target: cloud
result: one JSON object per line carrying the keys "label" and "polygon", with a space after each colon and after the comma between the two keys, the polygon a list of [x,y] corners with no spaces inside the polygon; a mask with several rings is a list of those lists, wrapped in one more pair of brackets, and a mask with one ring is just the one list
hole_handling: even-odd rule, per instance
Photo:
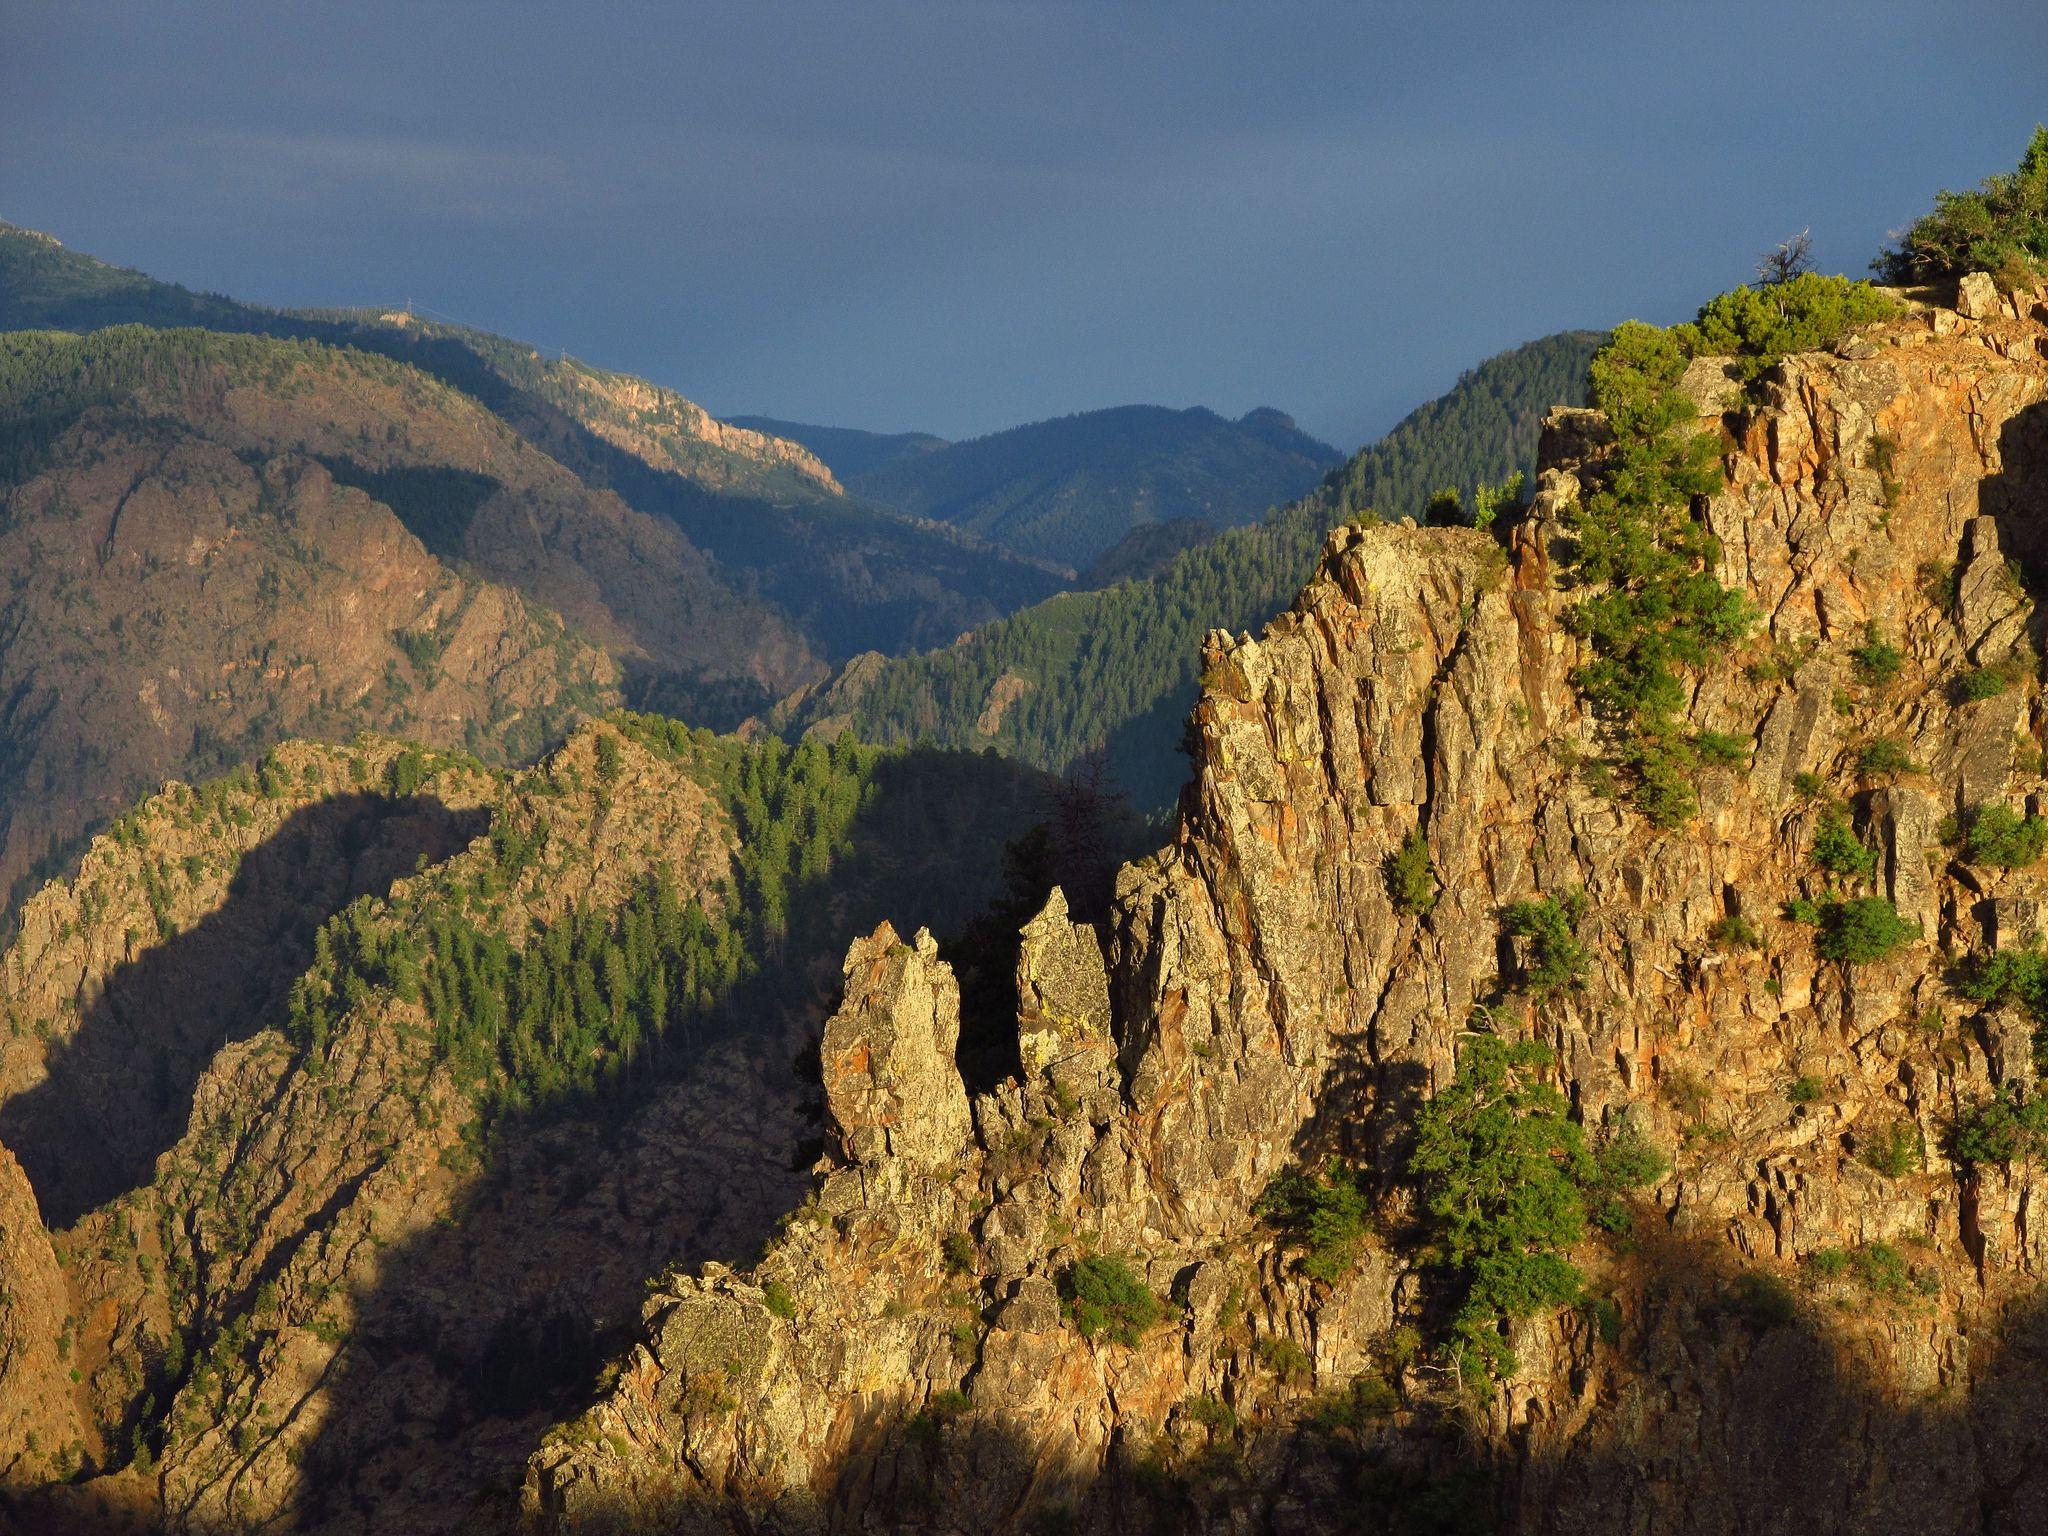
{"label": "cloud", "polygon": [[[553,153],[477,147],[447,140],[373,133],[279,131],[253,128],[197,128],[153,140],[146,151],[161,173],[235,201],[260,203],[322,218],[353,217],[370,207],[383,215],[433,222],[517,226],[560,215],[582,199],[568,160]],[[131,158],[134,143],[108,141],[99,146],[108,160]]]}

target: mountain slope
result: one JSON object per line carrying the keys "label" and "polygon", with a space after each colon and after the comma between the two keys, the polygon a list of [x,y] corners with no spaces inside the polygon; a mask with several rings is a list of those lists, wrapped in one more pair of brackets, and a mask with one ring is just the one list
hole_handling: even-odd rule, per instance
{"label": "mountain slope", "polygon": [[895,515],[843,496],[830,471],[797,444],[722,424],[674,392],[567,358],[551,358],[508,338],[394,311],[276,310],[185,290],[68,250],[46,235],[0,224],[0,326],[90,330],[113,324],[191,325],[349,346],[407,363],[469,395],[595,490],[612,490],[639,511],[670,521],[719,564],[718,579],[737,593],[777,604],[822,655],[841,657],[869,648],[892,651],[935,643],[1058,589],[1052,572],[936,525]]}
{"label": "mountain slope", "polygon": [[847,478],[856,492],[909,513],[940,520],[1022,553],[1083,567],[1140,525],[1195,517],[1219,528],[1253,521],[1271,507],[1302,495],[1342,455],[1297,430],[1291,420],[1273,409],[1255,410],[1234,423],[1204,409],[1131,406],[1076,414],[906,456]]}
{"label": "mountain slope", "polygon": [[1300,588],[1330,527],[1366,507],[1387,518],[1419,517],[1431,493],[1448,484],[1470,489],[1532,465],[1541,418],[1552,405],[1583,400],[1586,363],[1599,339],[1593,333],[1565,333],[1507,352],[1472,371],[1449,394],[1413,413],[1379,443],[1361,451],[1312,495],[1251,527],[1232,530],[1180,556],[1159,576],[1097,592],[1064,595],[985,627],[947,649],[894,660],[863,658],[788,714],[788,726],[851,725],[864,739],[935,742],[970,748],[988,747],[1058,772],[1091,751],[1105,750],[1119,781],[1143,807],[1161,807],[1176,793],[1186,766],[1174,750],[1194,695],[1200,643],[1206,631],[1253,629]]}
{"label": "mountain slope", "polygon": [[[816,1119],[793,1071],[828,1007],[836,957],[870,910],[916,925],[977,908],[995,892],[999,847],[1044,812],[1044,786],[1030,772],[986,758],[740,742],[645,716],[585,726],[539,766],[511,777],[384,739],[281,746],[264,778],[166,787],[94,842],[77,875],[30,901],[0,982],[0,1019],[37,1019],[37,1030],[0,1029],[0,1139],[28,1169],[63,1266],[40,1262],[10,1160],[0,1156],[0,1222],[22,1230],[0,1265],[19,1263],[19,1328],[49,1343],[46,1312],[69,1310],[62,1353],[77,1369],[52,1392],[48,1354],[21,1356],[24,1413],[0,1413],[0,1528],[14,1495],[49,1477],[48,1457],[23,1450],[67,1424],[66,1466],[105,1470],[76,1508],[133,1505],[181,1530],[224,1530],[284,1517],[296,1529],[446,1531],[494,1487],[516,1482],[521,1458],[636,1315],[646,1277],[672,1262],[756,1247],[792,1199]],[[27,1529],[61,1529],[62,1487],[45,1488]]]}
{"label": "mountain slope", "polygon": [[881,433],[792,422],[769,417],[740,415],[726,418],[727,423],[803,445],[843,481],[881,468],[896,461],[948,447],[946,439],[924,433]]}
{"label": "mountain slope", "polygon": [[7,589],[0,632],[0,891],[51,868],[80,834],[168,775],[215,773],[297,731],[342,737],[360,728],[399,729],[503,763],[530,759],[578,717],[630,693],[690,705],[700,716],[736,718],[816,667],[801,639],[771,612],[733,597],[676,530],[585,486],[463,395],[380,357],[264,337],[120,327],[91,334],[13,333],[0,338],[0,567]]}
{"label": "mountain slope", "polygon": [[[950,1058],[956,990],[943,958],[885,925],[853,945],[821,1051],[827,1149],[805,1203],[756,1263],[663,1276],[611,1381],[530,1458],[522,1514],[543,1532],[862,1530],[1630,1533],[2034,1531],[2048,1518],[2039,1400],[2048,1380],[2048,1261],[2035,1217],[2043,1191],[2042,817],[2040,610],[2006,563],[2038,571],[2048,479],[2048,286],[2001,298],[1985,282],[1958,311],[1911,311],[1784,362],[1731,401],[1732,359],[1675,360],[1650,413],[1623,373],[1614,417],[1559,416],[1530,513],[1503,543],[1471,528],[1340,527],[1303,592],[1258,638],[1212,636],[1192,732],[1193,775],[1170,846],[1124,870],[1105,930],[1073,926],[1056,900],[1028,929],[1017,980],[1021,1077],[970,1100]],[[1682,662],[1676,729],[1723,744],[1688,770],[1701,812],[1684,827],[1659,826],[1614,793],[1615,726],[1588,670],[1618,589],[1580,578],[1582,515],[1599,495],[1640,496],[1641,452],[1702,436],[1711,491],[1664,504],[1706,568],[1754,604],[1755,633]]]}

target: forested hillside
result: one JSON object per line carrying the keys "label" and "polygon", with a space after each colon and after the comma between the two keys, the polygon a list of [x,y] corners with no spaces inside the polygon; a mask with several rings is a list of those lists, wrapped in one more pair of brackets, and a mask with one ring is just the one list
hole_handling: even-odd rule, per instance
{"label": "forested hillside", "polygon": [[945,650],[889,661],[863,659],[784,722],[798,729],[821,722],[851,725],[866,739],[990,747],[1057,771],[1089,752],[1104,748],[1119,782],[1145,807],[1163,807],[1183,781],[1185,765],[1174,749],[1196,685],[1201,638],[1209,629],[1253,630],[1293,599],[1330,526],[1368,510],[1386,519],[1420,517],[1434,492],[1452,486],[1465,493],[1532,465],[1541,418],[1550,407],[1584,400],[1586,366],[1601,336],[1572,331],[1531,343],[1487,361],[1328,477],[1314,493],[1253,527],[1235,529],[1183,554],[1159,576],[1094,592],[1063,595],[986,627]]}
{"label": "forested hillside", "polygon": [[1260,408],[1232,422],[1208,410],[1137,405],[1075,414],[896,458],[888,464],[847,477],[851,489],[889,507],[952,524],[1013,550],[1080,569],[1142,525],[1194,517],[1218,528],[1253,522],[1272,507],[1303,495],[1340,457],[1338,451],[1308,436],[1281,412]]}
{"label": "forested hillside", "polygon": [[613,490],[638,510],[673,523],[718,563],[718,577],[729,589],[775,603],[820,653],[838,658],[866,649],[893,651],[937,643],[1058,589],[1053,572],[940,526],[895,515],[843,496],[830,471],[799,445],[717,421],[675,392],[495,335],[395,311],[278,310],[191,291],[69,250],[47,235],[0,223],[0,329],[43,327],[88,331],[111,325],[194,326],[343,345],[404,361],[475,399],[593,489]]}

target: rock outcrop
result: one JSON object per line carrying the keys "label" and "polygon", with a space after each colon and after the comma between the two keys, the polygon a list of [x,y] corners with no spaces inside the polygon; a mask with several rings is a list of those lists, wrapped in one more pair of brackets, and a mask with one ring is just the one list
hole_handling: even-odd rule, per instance
{"label": "rock outcrop", "polygon": [[[2048,1466],[2037,1456],[2039,1189],[2031,1166],[1959,1163],[1953,1128],[1995,1093],[2033,1091],[2032,1021],[1954,989],[1954,960],[2023,943],[2038,930],[2039,873],[1990,866],[1943,836],[1982,807],[2040,804],[2039,621],[2025,583],[2048,538],[2048,308],[2030,294],[1912,312],[1782,367],[1742,402],[1716,367],[1688,379],[1724,446],[1725,485],[1702,512],[1762,620],[1748,645],[1701,670],[1684,721],[1747,743],[1747,764],[1702,767],[1696,823],[1660,833],[1615,796],[1601,735],[1571,681],[1582,652],[1557,575],[1561,516],[1602,451],[1597,418],[1557,421],[1534,506],[1507,554],[1483,533],[1397,526],[1339,528],[1302,597],[1258,638],[1211,635],[1194,735],[1196,771],[1171,845],[1120,875],[1098,992],[1086,938],[1055,908],[1027,929],[1019,1029],[1025,1076],[975,1100],[967,1137],[927,1059],[862,1090],[891,1104],[883,1166],[872,1135],[827,1156],[817,1189],[754,1271],[674,1275],[655,1291],[616,1383],[530,1462],[524,1506],[549,1531],[700,1518],[758,1530],[1125,1528],[1135,1500],[1191,1529],[1382,1529],[1492,1479],[1480,1511],[1530,1531],[2031,1530],[2048,1510]],[[1626,1121],[1670,1159],[1625,1243],[1584,1246],[1592,1302],[1518,1329],[1519,1373],[1478,1399],[1446,1382],[1427,1354],[1433,1279],[1413,1240],[1403,1149],[1417,1104],[1446,1082],[1472,1027],[1532,1036],[1553,1048],[1559,1087],[1596,1140]],[[1829,888],[1810,851],[1826,806],[1840,803],[1878,856],[1871,889],[1923,926],[1919,940],[1857,966],[1830,961],[1780,906]],[[1336,1154],[1357,1161],[1380,1196],[1375,1230],[1337,1280],[1307,1274],[1255,1208],[1276,1174]],[[876,938],[857,946],[827,1062],[881,1061],[950,994],[942,963],[916,952],[877,967]],[[1538,1000],[1519,988],[1503,907],[1570,893],[1587,962],[1583,984]],[[1066,1301],[1095,1256],[1115,1256],[1166,1305],[1163,1325],[1084,1338]],[[1425,915],[1395,905],[1386,864],[1412,833],[1425,839],[1440,896]],[[1099,1071],[1062,1073],[1092,1039],[1107,1016]],[[1875,636],[1899,649],[1896,669],[1858,662]],[[1446,1455],[1451,1423],[1479,1449]]]}

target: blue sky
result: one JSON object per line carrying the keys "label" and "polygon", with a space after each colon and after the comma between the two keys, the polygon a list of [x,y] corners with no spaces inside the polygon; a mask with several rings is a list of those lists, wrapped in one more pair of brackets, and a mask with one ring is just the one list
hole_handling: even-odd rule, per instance
{"label": "blue sky", "polygon": [[673,385],[714,410],[961,436],[1068,411],[1134,401],[1284,409],[1339,446],[1355,447],[1489,353],[1563,327],[1674,319],[1748,274],[1756,251],[1808,225],[1825,266],[1860,272],[1882,237],[1924,208],[1933,190],[2011,166],[2048,108],[2048,8],[2033,0],[1548,3],[1142,3],[1138,0],[753,0],[732,4],[555,3],[0,0],[0,216],[188,285],[281,304],[415,302]]}

